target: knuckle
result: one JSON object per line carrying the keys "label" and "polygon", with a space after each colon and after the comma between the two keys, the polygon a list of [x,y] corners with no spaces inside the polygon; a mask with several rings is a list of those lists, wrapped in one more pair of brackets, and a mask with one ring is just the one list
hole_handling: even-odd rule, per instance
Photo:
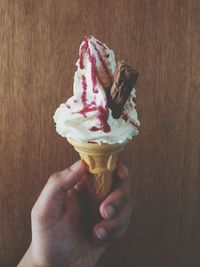
{"label": "knuckle", "polygon": [[65,170],[69,173],[73,173],[73,171],[72,166],[70,166]]}
{"label": "knuckle", "polygon": [[32,209],[31,212],[31,219],[34,220],[40,220],[42,216],[42,212],[41,211],[36,204],[35,204]]}
{"label": "knuckle", "polygon": [[31,217],[32,221],[39,222],[43,222],[45,221],[47,216],[46,215],[45,211],[44,210],[39,208],[40,207],[34,206],[32,209],[31,213]]}
{"label": "knuckle", "polygon": [[57,182],[60,177],[60,173],[58,172],[53,174],[49,177],[48,182],[49,183],[57,183]]}
{"label": "knuckle", "polygon": [[64,189],[62,185],[63,185],[63,183],[64,179],[62,173],[60,172],[58,172],[54,174],[49,177],[47,184],[48,184],[52,187],[53,187],[58,191],[66,191],[64,192],[68,191]]}

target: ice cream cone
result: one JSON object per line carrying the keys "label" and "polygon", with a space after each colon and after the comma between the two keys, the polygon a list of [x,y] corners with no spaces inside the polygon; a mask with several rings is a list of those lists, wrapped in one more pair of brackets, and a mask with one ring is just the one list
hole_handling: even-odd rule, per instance
{"label": "ice cream cone", "polygon": [[88,187],[89,191],[96,202],[99,203],[108,195],[111,189],[113,182],[113,176],[112,174],[116,167],[117,160],[120,153],[123,149],[127,141],[123,143],[115,144],[93,143],[84,143],[78,142],[71,138],[67,138],[68,142],[73,146],[87,166],[88,170]]}

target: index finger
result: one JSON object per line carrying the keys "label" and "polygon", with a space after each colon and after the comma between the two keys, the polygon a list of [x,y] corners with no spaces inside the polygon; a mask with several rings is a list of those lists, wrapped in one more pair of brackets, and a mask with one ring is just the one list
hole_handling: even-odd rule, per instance
{"label": "index finger", "polygon": [[66,169],[51,176],[42,191],[36,203],[36,207],[39,206],[41,211],[45,212],[54,208],[58,209],[62,206],[65,201],[66,197],[66,192],[72,188],[73,188],[76,183],[82,178],[85,172],[85,166],[83,162],[82,161],[78,161],[70,167]]}

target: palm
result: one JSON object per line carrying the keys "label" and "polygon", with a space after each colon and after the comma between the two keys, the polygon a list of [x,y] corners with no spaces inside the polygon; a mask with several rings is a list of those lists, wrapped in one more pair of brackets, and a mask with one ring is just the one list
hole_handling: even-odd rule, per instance
{"label": "palm", "polygon": [[42,241],[38,242],[37,247],[38,251],[40,250],[39,246],[42,246],[40,251],[43,251],[43,259],[39,260],[44,263],[47,259],[54,265],[56,262],[56,266],[64,266],[66,263],[66,258],[68,264],[72,264],[81,258],[85,258],[86,255],[95,261],[99,258],[103,251],[105,250],[106,246],[100,246],[94,245],[92,238],[92,226],[88,210],[89,205],[89,201],[87,193],[83,190],[78,193],[76,190],[72,190],[67,193],[66,200],[64,206],[54,205],[48,210],[48,214],[46,214],[45,223],[37,227],[37,236],[40,236]]}

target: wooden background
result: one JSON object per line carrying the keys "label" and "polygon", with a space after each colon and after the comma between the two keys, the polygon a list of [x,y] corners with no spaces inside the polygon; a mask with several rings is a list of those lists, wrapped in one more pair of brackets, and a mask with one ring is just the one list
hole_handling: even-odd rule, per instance
{"label": "wooden background", "polygon": [[200,261],[200,1],[196,0],[129,0],[73,0],[69,1],[59,0],[0,0],[0,146],[1,150],[0,159],[0,267],[16,266],[30,242],[30,211],[47,179],[51,174],[68,166],[79,157],[66,141],[56,134],[52,117],[57,106],[72,94],[72,86],[79,45],[85,34],[91,34],[104,42],[115,51],[117,59],[125,59],[141,73],[137,88],[137,107],[141,124],[139,135],[125,151],[123,155],[128,162],[133,179],[133,191],[135,206],[130,228],[126,237],[112,245],[97,266],[122,267],[200,267]]}

